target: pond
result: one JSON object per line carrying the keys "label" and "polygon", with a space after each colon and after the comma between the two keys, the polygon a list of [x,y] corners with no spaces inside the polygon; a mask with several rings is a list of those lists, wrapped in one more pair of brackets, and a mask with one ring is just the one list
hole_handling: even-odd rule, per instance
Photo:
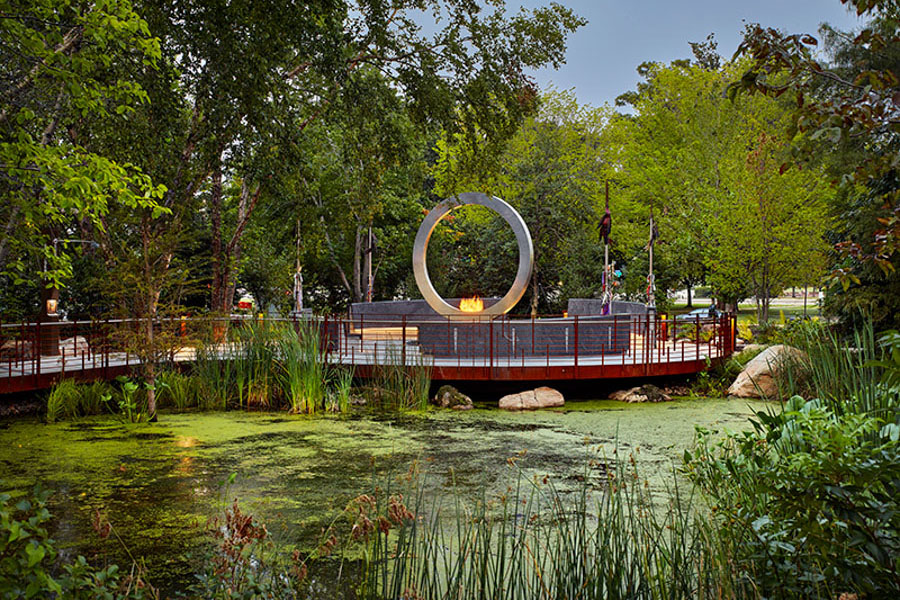
{"label": "pond", "polygon": [[[50,507],[55,516],[50,532],[68,559],[80,553],[94,560],[129,564],[121,545],[111,539],[101,542],[90,524],[96,510],[105,514],[134,557],[144,557],[153,582],[169,589],[190,578],[192,556],[204,548],[206,520],[221,510],[224,501],[238,498],[243,508],[268,525],[277,543],[307,549],[348,501],[380,484],[389,473],[404,473],[416,460],[426,468],[428,497],[434,500],[449,494],[503,489],[516,475],[506,459],[526,451],[517,464],[526,475],[549,475],[562,486],[585,475],[588,447],[602,446],[605,456],[636,454],[641,474],[659,494],[665,493],[681,454],[693,442],[695,425],[718,429],[746,429],[748,415],[760,406],[751,406],[744,400],[694,399],[667,403],[632,405],[609,401],[569,402],[563,410],[511,413],[485,408],[465,412],[441,411],[391,418],[371,416],[316,417],[240,412],[163,414],[156,424],[126,425],[110,418],[90,418],[56,425],[21,419],[0,424],[0,489],[22,495],[38,483],[54,492]],[[233,484],[222,485],[235,473]]]}

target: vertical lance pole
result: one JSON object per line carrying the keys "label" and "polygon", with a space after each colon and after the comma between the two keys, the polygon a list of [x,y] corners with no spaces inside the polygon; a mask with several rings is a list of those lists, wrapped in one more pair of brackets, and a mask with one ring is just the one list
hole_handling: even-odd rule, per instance
{"label": "vertical lance pole", "polygon": [[650,218],[650,231],[649,254],[649,268],[647,293],[648,297],[648,306],[652,308],[655,307],[655,281],[653,268],[655,237],[654,232],[654,219],[651,205]]}
{"label": "vertical lance pole", "polygon": [[[609,286],[609,241],[607,237],[603,244],[603,295],[605,299]],[[609,209],[609,179],[606,182],[606,208]]]}
{"label": "vertical lance pole", "polygon": [[300,221],[298,218],[296,226],[296,266],[294,288],[294,310],[296,315],[301,315],[303,308],[303,288],[301,254],[300,227]]}
{"label": "vertical lance pole", "polygon": [[367,252],[368,260],[366,261],[367,265],[367,279],[366,302],[372,302],[373,291],[372,268],[372,264],[374,259],[372,226],[370,225],[368,229],[368,248]]}
{"label": "vertical lance pole", "polygon": [[[611,303],[611,296],[609,293],[609,256],[608,237],[604,241],[604,259],[603,282],[603,289],[602,298],[605,303]],[[609,190],[608,179],[605,183],[605,196],[606,208],[608,211],[609,205]]]}

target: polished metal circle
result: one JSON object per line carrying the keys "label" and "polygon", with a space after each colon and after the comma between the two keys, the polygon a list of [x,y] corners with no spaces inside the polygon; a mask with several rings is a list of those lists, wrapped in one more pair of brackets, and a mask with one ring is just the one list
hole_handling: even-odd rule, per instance
{"label": "polished metal circle", "polygon": [[[418,229],[413,250],[413,269],[417,285],[424,299],[437,313],[446,316],[457,317],[498,316],[506,313],[514,307],[526,291],[533,267],[533,245],[529,230],[518,212],[502,199],[484,194],[469,192],[445,199],[430,211]],[[512,228],[517,241],[519,253],[519,265],[513,285],[501,300],[479,312],[464,312],[446,302],[435,290],[428,274],[426,256],[430,238],[437,224],[452,211],[466,205],[482,205],[497,212]]]}

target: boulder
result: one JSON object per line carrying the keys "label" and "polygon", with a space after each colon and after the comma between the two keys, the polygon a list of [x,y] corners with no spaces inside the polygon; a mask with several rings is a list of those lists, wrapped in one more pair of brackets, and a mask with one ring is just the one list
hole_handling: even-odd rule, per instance
{"label": "boulder", "polygon": [[499,401],[499,408],[507,410],[530,410],[542,408],[559,407],[563,406],[565,401],[563,395],[558,391],[552,388],[544,386],[535,389],[502,397]]}
{"label": "boulder", "polygon": [[[805,359],[805,353],[793,347],[782,345],[775,345],[767,348],[747,363],[743,370],[737,377],[727,391],[727,395],[743,398],[773,398],[777,396],[778,390],[775,377],[786,360],[801,360]],[[750,350],[756,345],[749,345],[743,352]]]}
{"label": "boulder", "polygon": [[21,359],[27,359],[32,358],[32,342],[26,341],[6,340],[0,347],[0,360],[7,361]]}
{"label": "boulder", "polygon": [[764,350],[767,346],[762,344],[749,343],[751,344],[745,344],[741,352],[747,352],[760,351]]}
{"label": "boulder", "polygon": [[473,403],[471,398],[458,391],[455,387],[449,385],[445,385],[440,387],[435,395],[430,401],[431,404],[444,408],[450,408],[456,410],[469,410],[473,408]]}
{"label": "boulder", "polygon": [[610,394],[609,399],[620,401],[631,403],[652,402],[665,402],[673,400],[669,395],[659,388],[651,384],[647,384],[642,386],[636,387],[626,390],[617,391]]}
{"label": "boulder", "polygon": [[66,356],[79,356],[83,353],[87,354],[90,350],[87,340],[82,336],[74,336],[72,337],[61,340],[59,344],[59,351]]}
{"label": "boulder", "polygon": [[669,396],[689,396],[691,392],[689,387],[684,385],[672,385],[661,388],[662,393]]}

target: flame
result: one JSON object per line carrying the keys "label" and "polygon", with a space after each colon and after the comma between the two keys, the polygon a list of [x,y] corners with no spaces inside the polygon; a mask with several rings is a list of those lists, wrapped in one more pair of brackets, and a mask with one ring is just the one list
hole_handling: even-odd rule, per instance
{"label": "flame", "polygon": [[460,301],[459,310],[472,313],[481,312],[484,310],[484,305],[482,299],[477,296],[470,298],[465,298]]}

